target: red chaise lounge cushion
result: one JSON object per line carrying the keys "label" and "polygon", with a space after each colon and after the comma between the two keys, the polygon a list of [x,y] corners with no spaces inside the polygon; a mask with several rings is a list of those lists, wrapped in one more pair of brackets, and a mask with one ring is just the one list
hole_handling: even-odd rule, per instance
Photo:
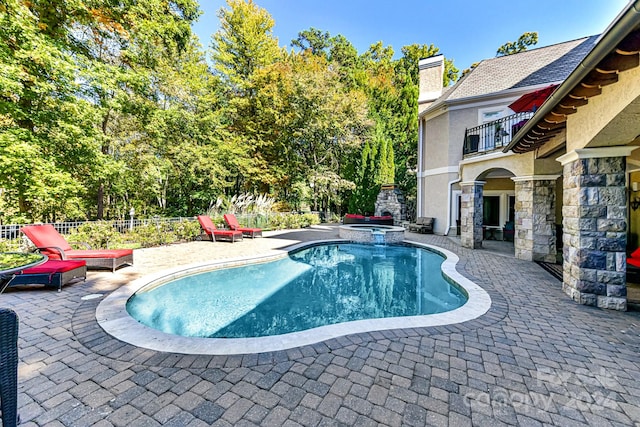
{"label": "red chaise lounge cushion", "polygon": [[86,261],[82,260],[49,260],[44,263],[38,266],[29,268],[24,270],[19,273],[22,274],[50,274],[66,272],[73,270],[80,267],[86,266]]}
{"label": "red chaise lounge cushion", "polygon": [[42,284],[46,286],[56,286],[59,292],[63,285],[74,279],[82,278],[83,280],[86,278],[87,264],[85,260],[49,260],[40,265],[23,270],[15,275],[9,282],[9,286],[21,285]]}
{"label": "red chaise lounge cushion", "polygon": [[243,234],[240,230],[221,230],[217,228],[209,216],[205,215],[198,215],[197,218],[200,224],[202,229],[210,236],[212,241],[216,241],[216,237],[220,237],[227,240],[231,241],[232,243],[238,240],[242,240]]}
{"label": "red chaise lounge cushion", "polygon": [[41,225],[32,225],[24,226],[20,229],[38,249],[41,253],[46,255],[52,260],[70,259],[81,260],[92,260],[86,264],[88,267],[101,268],[108,268],[114,271],[118,267],[125,264],[133,264],[133,249],[117,249],[79,250],[73,249],[63,236],[50,224],[43,224]]}
{"label": "red chaise lounge cushion", "polygon": [[241,227],[237,219],[234,214],[225,214],[223,216],[224,220],[230,229],[242,232],[243,236],[248,237],[254,238],[255,237],[262,236],[262,229],[259,228]]}

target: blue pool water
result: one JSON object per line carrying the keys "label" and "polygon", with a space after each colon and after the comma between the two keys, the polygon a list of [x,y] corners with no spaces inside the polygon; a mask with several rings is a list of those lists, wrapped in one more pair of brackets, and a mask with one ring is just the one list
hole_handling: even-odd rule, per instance
{"label": "blue pool water", "polygon": [[305,330],[325,325],[364,319],[424,315],[449,311],[462,306],[468,299],[459,288],[444,279],[440,268],[443,258],[438,254],[412,246],[378,246],[355,244],[323,244],[292,253],[280,260],[217,270],[181,278],[133,295],[127,303],[127,311],[142,324],[164,332],[184,336],[242,338],[275,335]]}

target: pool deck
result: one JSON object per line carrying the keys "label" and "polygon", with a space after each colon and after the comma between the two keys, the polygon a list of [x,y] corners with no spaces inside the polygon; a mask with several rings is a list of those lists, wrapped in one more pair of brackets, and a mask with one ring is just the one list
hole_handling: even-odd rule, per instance
{"label": "pool deck", "polygon": [[1,295],[2,306],[14,308],[20,317],[19,350],[19,412],[24,426],[153,426],[264,425],[268,426],[369,425],[450,426],[549,425],[640,426],[640,313],[609,311],[577,305],[561,292],[561,283],[535,263],[513,259],[512,245],[505,242],[487,242],[486,249],[464,250],[455,238],[407,233],[407,239],[443,247],[459,256],[458,271],[484,288],[492,298],[492,308],[479,318],[455,325],[360,333],[302,347],[268,353],[218,356],[176,354],[143,349],[119,341],[101,331],[94,314],[101,297],[89,299],[83,297],[107,294],[122,285],[146,275],[181,265],[252,255],[277,253],[283,248],[303,241],[338,238],[336,226],[303,230],[265,233],[265,237],[233,243],[196,242],[134,251],[135,266],[111,272],[89,272],[87,281],[64,286],[62,292],[39,287],[11,288]]}

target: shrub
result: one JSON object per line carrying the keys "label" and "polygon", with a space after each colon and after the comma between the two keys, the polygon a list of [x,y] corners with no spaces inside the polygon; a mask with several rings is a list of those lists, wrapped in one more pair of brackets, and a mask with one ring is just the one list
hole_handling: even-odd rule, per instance
{"label": "shrub", "polygon": [[[136,227],[128,235],[130,240],[136,241],[143,247],[147,247],[163,245],[179,242],[189,241],[193,240],[200,235],[201,231],[199,222],[195,220],[183,220],[175,222],[169,222],[159,221],[150,223]],[[216,224],[217,222],[213,219]]]}
{"label": "shrub", "polygon": [[307,227],[311,225],[316,225],[321,223],[320,219],[318,215],[319,214],[308,213],[306,213],[302,215],[303,219],[303,227]]}
{"label": "shrub", "polygon": [[340,223],[342,219],[341,217],[334,213],[332,213],[328,216],[327,221],[329,223]]}
{"label": "shrub", "polygon": [[320,223],[320,220],[317,214],[308,213],[304,214],[289,213],[287,214],[275,215],[270,218],[270,227],[274,229],[290,229],[303,228]]}
{"label": "shrub", "polygon": [[272,208],[274,213],[275,212],[282,212],[280,213],[290,212],[292,208],[291,207],[289,203],[285,201],[279,201],[275,203],[274,203]]}
{"label": "shrub", "polygon": [[27,246],[22,238],[18,237],[11,239],[0,239],[0,252],[24,252],[33,249]]}
{"label": "shrub", "polygon": [[187,220],[172,223],[173,231],[178,241],[188,241],[192,240],[198,236],[201,232],[201,228],[199,222],[196,220],[191,221]]}
{"label": "shrub", "polygon": [[[88,244],[93,249],[97,249],[116,248],[124,242],[123,236],[114,226],[112,222],[102,221],[98,221],[94,222],[88,222],[81,225],[71,232],[67,239],[74,247],[73,242],[80,242]],[[78,248],[85,249],[84,247],[78,246]]]}
{"label": "shrub", "polygon": [[143,247],[149,247],[165,245],[175,242],[177,238],[169,223],[163,222],[157,222],[138,226],[133,229],[129,234],[132,240],[136,241]]}

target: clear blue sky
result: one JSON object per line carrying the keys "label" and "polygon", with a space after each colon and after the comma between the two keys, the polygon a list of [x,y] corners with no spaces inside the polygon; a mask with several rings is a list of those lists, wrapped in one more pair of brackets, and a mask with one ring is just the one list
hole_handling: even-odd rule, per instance
{"label": "clear blue sky", "polygon": [[[303,0],[253,0],[257,5],[267,10],[275,21],[274,34],[279,40],[279,45],[287,48],[300,31],[313,27],[328,32],[332,35],[343,34],[362,54],[372,44],[380,41],[393,47],[398,58],[402,46],[412,44],[433,44],[461,70],[482,59],[494,57],[498,47],[509,41],[515,41],[523,32],[538,31],[539,41],[536,47],[541,47],[603,32],[626,4],[628,0],[535,0],[531,1],[511,0]],[[218,29],[219,20],[216,12],[227,3],[223,0],[200,0],[203,14],[194,26],[194,30],[205,47],[209,47],[211,35]]]}

